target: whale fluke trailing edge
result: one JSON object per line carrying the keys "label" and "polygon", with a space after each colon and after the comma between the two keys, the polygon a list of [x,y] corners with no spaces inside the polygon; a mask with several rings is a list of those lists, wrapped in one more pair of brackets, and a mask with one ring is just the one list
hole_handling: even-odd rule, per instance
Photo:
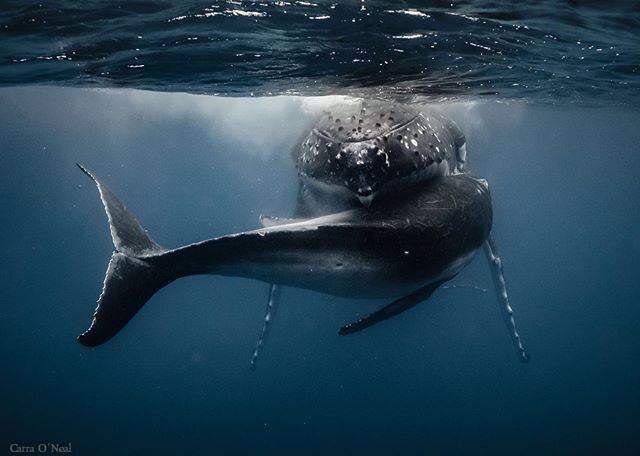
{"label": "whale fluke trailing edge", "polygon": [[123,328],[153,294],[175,278],[171,273],[144,260],[144,256],[161,254],[167,251],[150,238],[142,227],[113,193],[105,186],[87,169],[78,163],[80,169],[93,180],[97,187],[108,219],[111,236],[115,250],[109,262],[101,294],[89,329],[78,337],[78,341],[85,346],[97,346],[107,341]]}

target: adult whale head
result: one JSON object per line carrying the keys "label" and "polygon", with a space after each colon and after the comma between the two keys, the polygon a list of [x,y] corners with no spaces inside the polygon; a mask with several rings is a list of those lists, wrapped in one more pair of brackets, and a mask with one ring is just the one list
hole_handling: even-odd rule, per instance
{"label": "adult whale head", "polygon": [[374,199],[385,194],[393,194],[440,175],[456,174],[463,170],[466,157],[465,137],[452,120],[434,111],[417,111],[406,105],[376,101],[358,101],[336,106],[325,112],[293,153],[298,171],[304,185],[312,192],[325,196],[329,195],[347,200],[356,199],[366,206],[370,206]]}

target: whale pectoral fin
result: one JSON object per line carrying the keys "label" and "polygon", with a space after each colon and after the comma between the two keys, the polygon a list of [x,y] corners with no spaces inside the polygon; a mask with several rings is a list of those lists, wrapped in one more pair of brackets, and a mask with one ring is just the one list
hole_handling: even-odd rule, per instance
{"label": "whale pectoral fin", "polygon": [[306,219],[287,218],[271,216],[261,214],[259,217],[259,221],[263,228],[267,228],[275,226],[282,225],[299,222]]}
{"label": "whale pectoral fin", "polygon": [[274,315],[280,300],[281,286],[277,284],[270,284],[267,305],[263,322],[263,326],[255,346],[250,363],[250,368],[252,371],[256,369],[257,362],[262,348],[263,347],[273,321]]}
{"label": "whale pectoral fin", "polygon": [[[269,289],[267,305],[262,329],[255,346],[250,363],[250,369],[255,370],[257,366],[257,361],[269,331],[279,300],[281,289],[280,285],[271,283]],[[260,223],[263,228],[268,228],[302,221],[304,219],[287,218],[272,216],[261,214],[259,218]]]}
{"label": "whale pectoral fin", "polygon": [[483,244],[485,255],[489,264],[498,300],[501,305],[502,314],[505,322],[510,331],[512,339],[518,351],[519,359],[523,362],[528,362],[530,358],[523,344],[515,322],[514,312],[510,302],[504,271],[502,259],[498,256],[495,243],[491,237],[488,237]]}
{"label": "whale pectoral fin", "polygon": [[406,310],[411,308],[430,297],[433,293],[446,280],[442,280],[426,286],[398,299],[365,317],[340,328],[339,335],[346,335],[360,331],[380,322],[399,314]]}

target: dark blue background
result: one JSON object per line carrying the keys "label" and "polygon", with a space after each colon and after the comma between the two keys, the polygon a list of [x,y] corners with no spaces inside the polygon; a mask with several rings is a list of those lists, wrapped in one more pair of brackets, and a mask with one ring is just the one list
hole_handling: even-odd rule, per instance
{"label": "dark blue background", "polygon": [[234,278],[194,277],[183,279],[160,291],[116,338],[95,350],[80,346],[74,339],[89,324],[112,247],[105,218],[94,188],[73,163],[83,162],[111,185],[157,241],[170,247],[256,226],[259,213],[289,215],[297,186],[289,151],[316,108],[299,99],[224,99],[171,94],[42,88],[0,89],[0,258],[0,359],[3,374],[0,384],[0,451],[8,452],[9,443],[71,442],[76,455],[155,454],[302,454],[587,453],[640,451],[640,367],[639,330],[640,214],[640,114],[630,111],[547,108],[515,103],[458,104],[446,107],[467,133],[471,167],[490,181],[495,207],[494,235],[503,254],[517,320],[533,361],[527,365],[519,363],[500,315],[484,259],[480,256],[453,282],[490,288],[488,294],[470,289],[440,289],[429,302],[356,336],[338,337],[337,327],[382,304],[374,301],[353,301],[287,288],[258,371],[249,372],[249,358],[262,321],[268,285]]}

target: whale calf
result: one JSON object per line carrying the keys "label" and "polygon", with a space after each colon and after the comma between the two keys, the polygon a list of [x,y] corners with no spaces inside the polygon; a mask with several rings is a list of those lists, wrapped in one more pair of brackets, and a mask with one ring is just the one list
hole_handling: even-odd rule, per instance
{"label": "whale calf", "polygon": [[115,195],[88,168],[78,165],[95,183],[105,210],[115,251],[111,257],[91,326],[77,338],[84,346],[97,346],[111,339],[159,289],[184,276],[206,274],[242,277],[353,298],[398,298],[367,317],[343,327],[340,332],[344,334],[360,330],[399,313],[426,299],[439,285],[452,278],[467,264],[489,236],[493,215],[489,190],[485,181],[466,174],[444,176],[433,179],[401,198],[387,198],[368,208],[363,206],[301,221],[273,221],[261,229],[214,238],[175,249],[167,249],[154,241]]}

